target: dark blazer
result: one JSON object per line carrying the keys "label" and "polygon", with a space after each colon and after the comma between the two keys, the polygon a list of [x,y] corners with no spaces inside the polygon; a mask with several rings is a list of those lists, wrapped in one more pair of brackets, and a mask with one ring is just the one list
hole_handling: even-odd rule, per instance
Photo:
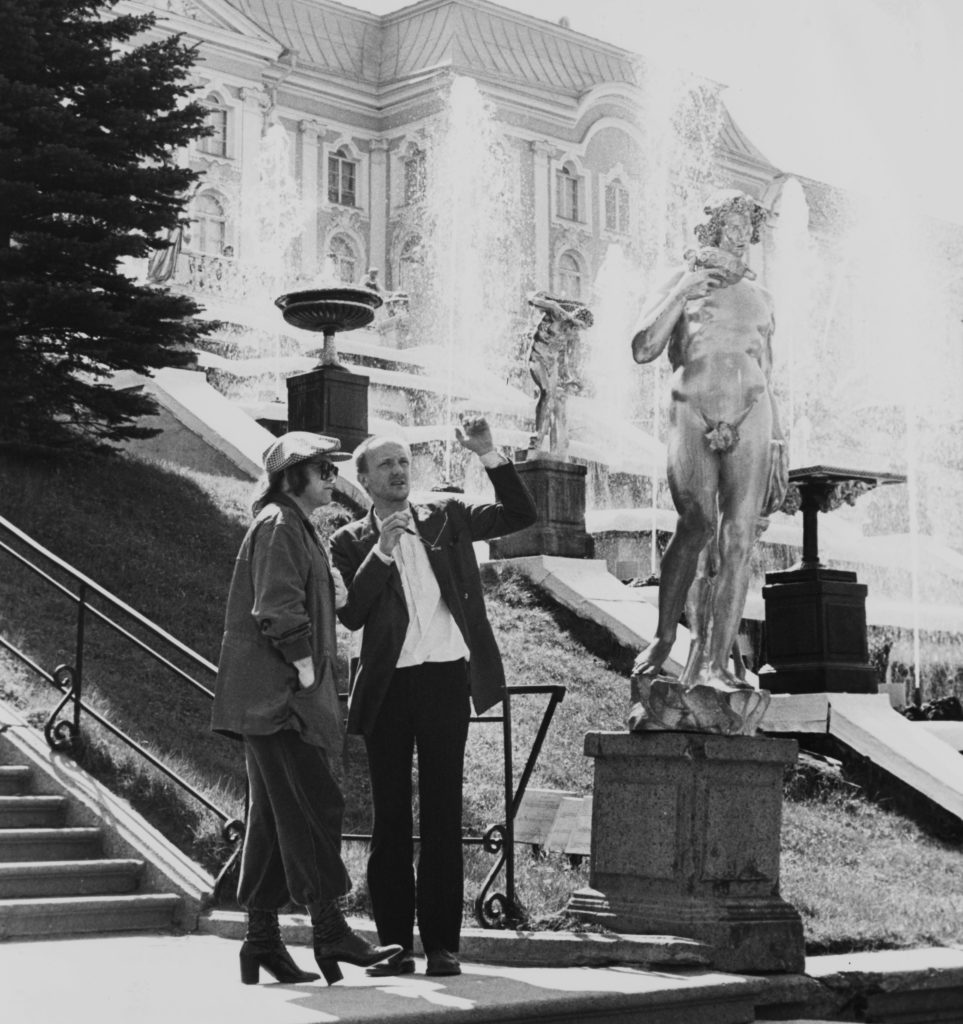
{"label": "dark blazer", "polygon": [[[330,757],[339,754],[343,740],[336,678],[334,589],[328,557],[314,528],[295,503],[284,495],[276,495],[253,520],[239,550],[229,591],[212,716],[212,730],[228,736],[265,735],[288,729],[296,730],[305,742],[325,748]],[[310,656],[315,666],[315,683],[302,690],[293,661]]]}
{"label": "dark blazer", "polygon": [[[505,678],[502,662],[487,615],[473,542],[508,534],[532,525],[537,519],[535,504],[511,463],[487,471],[496,492],[496,503],[469,504],[455,497],[411,506],[414,524],[427,544],[426,550],[443,598],[470,650],[469,668],[472,700],[478,714],[502,700]],[[344,625],[353,630],[364,627],[360,658],[351,687],[347,730],[352,733],[370,733],[399,658],[408,627],[409,617],[400,574],[395,564],[385,564],[373,551],[379,535],[372,509],[365,518],[338,529],[332,540],[332,557],[348,588],[348,603],[336,613]]]}

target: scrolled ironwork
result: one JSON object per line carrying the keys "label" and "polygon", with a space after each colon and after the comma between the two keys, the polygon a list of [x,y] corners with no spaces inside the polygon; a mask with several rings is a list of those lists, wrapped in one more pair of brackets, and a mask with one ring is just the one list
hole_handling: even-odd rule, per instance
{"label": "scrolled ironwork", "polygon": [[64,694],[48,718],[43,728],[44,736],[50,748],[56,751],[65,751],[72,748],[79,736],[79,729],[75,721],[63,720],[58,721],[58,717],[65,707],[76,699],[76,673],[72,666],[59,665],[52,674],[54,683]]}
{"label": "scrolled ironwork", "polygon": [[500,853],[505,847],[506,833],[506,826],[502,823],[498,823],[490,826],[486,831],[482,840],[482,847],[487,853],[494,854]]}
{"label": "scrolled ironwork", "polygon": [[[246,823],[236,818],[223,822],[221,830],[222,838],[234,847],[216,878],[212,890],[211,898],[213,906],[219,906],[236,901],[236,888],[243,842],[246,830]],[[234,891],[229,897],[226,891],[233,884]]]}
{"label": "scrolled ironwork", "polygon": [[474,908],[476,917],[482,927],[492,929],[506,929],[517,928],[525,923],[527,916],[521,904],[500,892],[494,892],[486,897],[484,888],[476,899]]}

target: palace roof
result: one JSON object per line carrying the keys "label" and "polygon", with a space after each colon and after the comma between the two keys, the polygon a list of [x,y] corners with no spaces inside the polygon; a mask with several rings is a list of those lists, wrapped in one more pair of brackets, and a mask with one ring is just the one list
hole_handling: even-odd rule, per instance
{"label": "palace roof", "polygon": [[639,56],[564,27],[482,0],[425,0],[381,17],[327,0],[230,0],[231,5],[298,55],[298,62],[328,73],[377,85],[387,85],[448,67],[456,72],[544,86],[577,96],[602,83],[638,83]]}

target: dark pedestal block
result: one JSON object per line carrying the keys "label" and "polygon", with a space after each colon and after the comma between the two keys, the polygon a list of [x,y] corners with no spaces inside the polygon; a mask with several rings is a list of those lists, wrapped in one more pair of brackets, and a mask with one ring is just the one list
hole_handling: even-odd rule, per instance
{"label": "dark pedestal block", "polygon": [[586,467],[560,459],[544,456],[518,463],[516,469],[531,493],[538,512],[538,522],[532,526],[516,533],[490,541],[490,556],[494,559],[520,557],[540,554],[576,558],[591,558],[594,550],[593,540],[585,529],[585,487]]}
{"label": "dark pedestal block", "polygon": [[288,429],[310,431],[336,437],[340,440],[343,450],[350,451],[368,437],[368,377],[337,366],[324,366],[288,378]]}
{"label": "dark pedestal block", "polygon": [[803,929],[799,913],[778,895],[783,773],[797,759],[796,741],[676,732],[590,733],[585,736],[585,754],[595,759],[590,887],[573,893],[566,909],[620,933],[672,935],[693,938],[712,946],[712,966],[725,971],[801,972],[804,961]]}
{"label": "dark pedestal block", "polygon": [[775,694],[829,692],[876,693],[878,688],[877,674],[869,663],[865,603],[867,587],[857,582],[856,573],[811,566],[767,574],[763,594],[766,618],[766,652],[768,664],[760,670],[760,685]]}

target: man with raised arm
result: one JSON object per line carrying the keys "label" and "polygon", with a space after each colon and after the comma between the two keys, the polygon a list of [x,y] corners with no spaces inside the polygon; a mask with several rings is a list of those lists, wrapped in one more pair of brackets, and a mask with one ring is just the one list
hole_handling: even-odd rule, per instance
{"label": "man with raised arm", "polygon": [[[360,656],[350,691],[347,731],[364,735],[368,756],[375,816],[367,879],[378,933],[403,946],[403,952],[370,972],[375,976],[413,973],[412,947],[416,919],[430,975],[457,975],[463,896],[462,835],[462,776],[471,702],[479,714],[504,698],[505,674],[486,611],[473,543],[517,531],[536,522],[536,507],[512,464],[495,450],[487,420],[472,417],[455,429],[460,445],[479,456],[494,486],[495,502],[469,503],[453,495],[418,504],[409,501],[411,452],[403,440],[381,436],[369,438],[354,453],[358,479],[373,503],[366,517],[339,529],[332,539],[333,559],[348,588],[347,603],[337,611],[343,625],[362,632]],[[413,863],[412,758],[418,748],[420,846],[416,879]]]}

